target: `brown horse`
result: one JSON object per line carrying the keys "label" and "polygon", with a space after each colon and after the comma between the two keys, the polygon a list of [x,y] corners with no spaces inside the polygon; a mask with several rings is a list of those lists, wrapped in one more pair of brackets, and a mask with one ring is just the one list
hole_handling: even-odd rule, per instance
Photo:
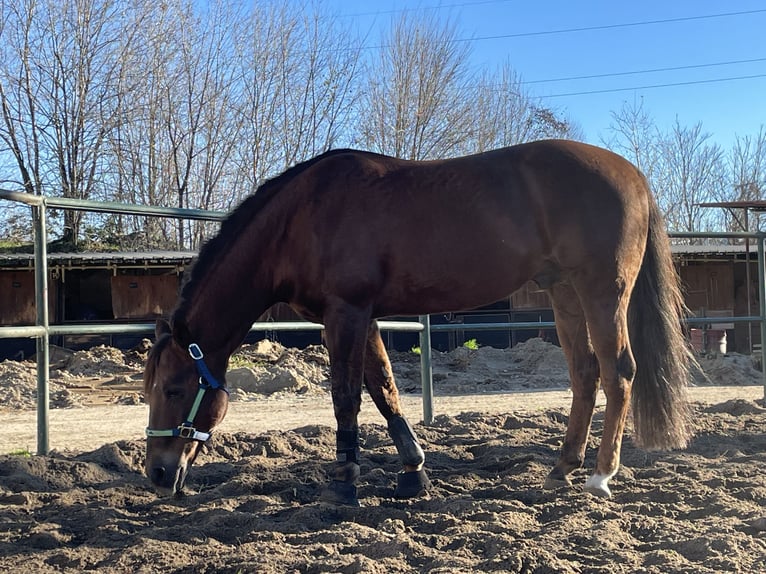
{"label": "brown horse", "polygon": [[359,474],[358,416],[363,382],[386,421],[403,466],[395,496],[414,497],[428,487],[423,452],[402,413],[392,371],[375,319],[383,316],[437,313],[476,307],[499,300],[532,279],[550,293],[559,337],[568,360],[573,397],[568,427],[559,460],[544,483],[549,488],[571,484],[567,475],[582,466],[599,384],[607,397],[604,427],[595,470],[584,487],[593,494],[609,496],[608,480],[617,472],[631,393],[636,442],[647,449],[683,448],[690,434],[685,389],[692,358],[682,332],[683,303],[660,214],[644,177],[630,162],[604,149],[568,141],[540,141],[456,159],[429,161],[407,161],[355,150],[334,150],[305,162],[268,181],[234,211],[200,253],[169,324],[161,322],[144,374],[145,394],[150,406],[146,472],[161,493],[180,493],[189,468],[213,427],[224,418],[228,402],[223,382],[229,358],[256,319],[275,302],[286,302],[307,319],[323,323],[331,362],[332,397],[337,425],[337,463],[324,499],[338,504],[358,504],[355,482]]}

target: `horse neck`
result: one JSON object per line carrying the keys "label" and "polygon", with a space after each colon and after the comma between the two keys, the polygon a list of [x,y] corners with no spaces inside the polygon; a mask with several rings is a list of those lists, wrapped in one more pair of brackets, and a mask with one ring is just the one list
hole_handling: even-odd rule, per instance
{"label": "horse neck", "polygon": [[190,299],[185,302],[179,310],[191,338],[198,344],[205,354],[214,357],[214,362],[224,364],[241,343],[252,325],[274,302],[270,283],[272,273],[258,262],[246,249],[239,250],[234,247],[220,258],[210,272],[198,280],[199,284]]}

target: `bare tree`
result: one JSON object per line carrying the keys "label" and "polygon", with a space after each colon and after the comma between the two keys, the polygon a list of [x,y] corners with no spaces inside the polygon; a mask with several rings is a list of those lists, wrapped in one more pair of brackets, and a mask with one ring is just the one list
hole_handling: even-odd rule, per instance
{"label": "bare tree", "polygon": [[612,119],[608,129],[610,136],[602,140],[605,146],[624,156],[634,163],[654,186],[661,159],[661,134],[655,123],[644,106],[643,99],[638,100],[634,99],[632,102],[624,101],[619,111],[611,113]]}
{"label": "bare tree", "polygon": [[604,145],[628,158],[646,175],[655,193],[669,229],[677,231],[705,231],[721,228],[720,213],[701,208],[699,204],[720,199],[725,189],[725,165],[723,152],[719,145],[713,143],[710,134],[703,131],[701,122],[689,127],[683,126],[677,118],[669,130],[663,133],[657,126],[644,106],[641,99],[631,102],[624,102],[620,110],[612,113],[612,122],[609,129],[610,136],[604,140]]}
{"label": "bare tree", "polygon": [[[202,13],[195,12],[193,3],[182,1],[157,5],[147,3],[147,16],[125,66],[130,72],[122,77],[119,91],[122,109],[121,122],[111,133],[112,157],[111,168],[116,175],[117,196],[123,201],[182,207],[213,209],[221,207],[217,200],[217,191],[232,170],[232,154],[240,138],[239,129],[243,123],[234,113],[240,93],[241,84],[235,64],[234,48],[241,31],[242,14],[236,5],[225,2],[210,2]],[[205,223],[148,219],[144,230],[149,245],[184,248],[197,246],[204,235]],[[125,217],[113,217],[119,232],[125,233]],[[142,223],[134,218],[130,222],[133,229],[139,230]]]}
{"label": "bare tree", "polygon": [[241,62],[242,97],[237,111],[244,123],[241,144],[237,150],[239,173],[234,200],[255,189],[263,180],[296,163],[338,145],[347,135],[356,92],[353,87],[357,75],[359,46],[350,33],[317,7],[304,6],[302,11],[287,2],[279,4],[256,5],[250,14],[248,33],[244,35],[238,49],[237,61]]}
{"label": "bare tree", "polygon": [[[762,125],[755,136],[736,136],[734,144],[728,155],[728,161],[729,183],[722,200],[745,201],[761,200],[766,189],[766,129]],[[734,213],[729,213],[727,228],[734,230],[745,230],[745,220]],[[749,231],[758,231],[758,221],[748,220],[747,225]]]}
{"label": "bare tree", "polygon": [[723,153],[719,145],[712,143],[710,134],[702,131],[702,124],[698,123],[691,127],[685,127],[676,119],[672,129],[660,142],[660,149],[662,156],[662,164],[657,187],[658,200],[670,228],[679,231],[707,231],[715,228],[721,222],[716,222],[714,213],[699,206],[700,203],[712,201],[721,196],[725,181]]}
{"label": "bare tree", "polygon": [[567,138],[576,139],[580,134],[579,128],[556,111],[545,106],[525,87],[520,76],[508,61],[496,73],[485,72],[478,81],[473,109],[473,133],[469,151],[484,151],[495,148],[509,146],[528,141],[546,138]]}
{"label": "bare tree", "polygon": [[[438,12],[405,12],[393,21],[378,48],[362,51],[361,42],[320,4],[281,1],[264,3],[180,0],[157,3],[141,0],[3,0],[0,12],[0,184],[31,193],[110,199],[144,204],[227,209],[267,179],[295,163],[333,147],[350,143],[396,156],[421,160],[483,150],[546,137],[578,138],[579,126],[529,92],[508,61],[497,71],[476,75],[469,60],[471,43],[461,40],[455,21],[440,19]],[[666,135],[659,131],[640,102],[632,102],[614,114],[608,146],[633,160],[648,176],[673,229],[700,230],[719,224],[699,210],[698,203],[712,199],[757,197],[764,188],[766,137],[763,128],[755,138],[739,138],[727,161],[699,124],[688,129],[677,122]],[[92,216],[90,228],[103,239],[143,231],[150,246],[197,247],[214,225],[118,216]],[[63,222],[78,234],[83,215],[66,211]]]}
{"label": "bare tree", "polygon": [[[98,193],[104,158],[106,137],[115,122],[113,101],[115,84],[123,59],[120,54],[130,46],[133,29],[125,19],[125,12],[116,0],[71,0],[40,2],[32,0],[10,0],[3,5],[6,25],[2,61],[2,105],[4,112],[2,138],[15,160],[22,185],[27,192],[52,194],[76,198],[88,198]],[[77,237],[82,217],[80,212],[64,211],[64,225]]]}
{"label": "bare tree", "polygon": [[13,158],[12,165],[4,166],[3,183],[16,185],[28,193],[40,195],[44,193],[44,182],[47,178],[43,171],[43,152],[40,140],[43,124],[41,106],[36,97],[41,81],[36,75],[34,53],[41,49],[43,38],[36,22],[38,8],[36,0],[9,2],[2,3],[3,12],[0,21],[0,92],[0,104],[2,108],[2,126],[0,132],[5,154]]}
{"label": "bare tree", "polygon": [[280,94],[284,117],[287,122],[283,139],[283,157],[287,166],[327,150],[344,138],[355,95],[352,88],[358,66],[359,48],[349,33],[337,23],[333,24],[327,15],[313,9],[302,13],[297,23],[297,33],[288,59],[280,62],[285,88]]}
{"label": "bare tree", "polygon": [[[177,50],[175,59],[169,62],[170,72],[164,76],[172,81],[163,84],[164,109],[168,112],[164,122],[164,134],[169,144],[168,169],[170,176],[169,183],[178,207],[210,207],[213,203],[213,192],[221,181],[239,137],[240,122],[232,116],[231,111],[236,101],[239,82],[234,64],[232,39],[238,36],[238,24],[242,16],[227,2],[213,2],[207,5],[208,12],[204,18],[196,18],[189,7],[178,14],[179,30],[175,38]],[[196,240],[190,242],[186,235],[191,223],[183,220],[177,220],[177,244],[179,248],[195,245],[201,238],[202,225],[196,224]]]}
{"label": "bare tree", "polygon": [[[116,89],[120,119],[110,137],[110,171],[113,183],[113,199],[128,203],[152,205],[173,205],[170,163],[172,155],[166,132],[170,113],[166,87],[177,80],[170,75],[170,63],[178,58],[179,49],[175,40],[180,27],[177,5],[144,3],[143,18],[135,24],[137,33],[134,49],[125,54],[125,64]],[[172,242],[172,232],[167,221],[154,218],[129,217],[117,215],[110,218],[102,230],[107,240],[122,245],[121,236],[142,232],[145,245],[168,247]]]}
{"label": "bare tree", "polygon": [[[0,175],[1,186],[22,190],[30,194],[41,195],[44,190],[39,137],[37,128],[37,102],[30,94],[33,84],[31,76],[32,69],[29,54],[39,40],[33,25],[34,8],[35,2],[3,3],[0,18],[0,111],[2,115],[0,126],[1,157],[3,158]],[[8,238],[30,239],[27,210],[14,204],[2,212],[3,235]],[[22,231],[26,225],[26,233]]]}
{"label": "bare tree", "polygon": [[369,82],[360,106],[358,142],[366,148],[402,158],[421,159],[452,155],[464,148],[471,136],[473,83],[468,58],[470,51],[470,45],[460,41],[455,24],[449,21],[438,21],[435,16],[414,17],[411,12],[406,12],[394,22],[385,38],[378,57],[369,61],[365,75]]}

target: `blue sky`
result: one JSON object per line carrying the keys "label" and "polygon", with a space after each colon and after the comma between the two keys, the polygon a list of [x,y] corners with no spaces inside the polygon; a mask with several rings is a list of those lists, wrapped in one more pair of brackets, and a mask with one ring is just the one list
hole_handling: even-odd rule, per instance
{"label": "blue sky", "polygon": [[[766,3],[761,0],[644,0],[637,2],[594,0],[376,0],[368,3],[351,0],[326,0],[324,4],[363,31],[369,31],[368,44],[378,42],[378,29],[386,25],[403,10],[435,10],[439,15],[458,21],[462,38],[474,38],[471,59],[479,66],[495,67],[508,60],[544,104],[564,111],[583,128],[586,141],[600,143],[612,119],[610,113],[620,109],[624,101],[640,100],[661,129],[667,129],[677,119],[687,127],[700,122],[713,139],[727,149],[736,135],[755,135],[766,120]],[[564,81],[542,81],[603,74],[601,78],[583,78]],[[661,68],[675,69],[649,73],[630,73]],[[689,83],[664,87],[650,86]],[[747,76],[761,76],[756,78],[738,79]]]}

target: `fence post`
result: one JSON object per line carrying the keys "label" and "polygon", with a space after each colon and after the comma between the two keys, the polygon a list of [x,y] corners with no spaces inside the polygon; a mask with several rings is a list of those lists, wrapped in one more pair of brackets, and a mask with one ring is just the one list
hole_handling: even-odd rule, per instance
{"label": "fence post", "polygon": [[35,266],[35,297],[37,325],[43,327],[44,331],[36,340],[37,364],[37,455],[49,455],[49,346],[48,272],[47,263],[47,237],[45,204],[44,199],[41,204],[32,207],[33,215]]}
{"label": "fence post", "polygon": [[766,400],[766,257],[764,253],[764,241],[766,234],[760,234],[757,240],[758,244],[758,275],[759,303],[760,329],[761,357],[761,365],[764,395],[764,400]]}
{"label": "fence post", "polygon": [[423,315],[419,317],[420,322],[423,326],[423,330],[419,333],[420,343],[421,375],[421,381],[423,408],[423,420],[426,425],[433,423],[433,387],[431,342],[430,319],[430,315]]}

